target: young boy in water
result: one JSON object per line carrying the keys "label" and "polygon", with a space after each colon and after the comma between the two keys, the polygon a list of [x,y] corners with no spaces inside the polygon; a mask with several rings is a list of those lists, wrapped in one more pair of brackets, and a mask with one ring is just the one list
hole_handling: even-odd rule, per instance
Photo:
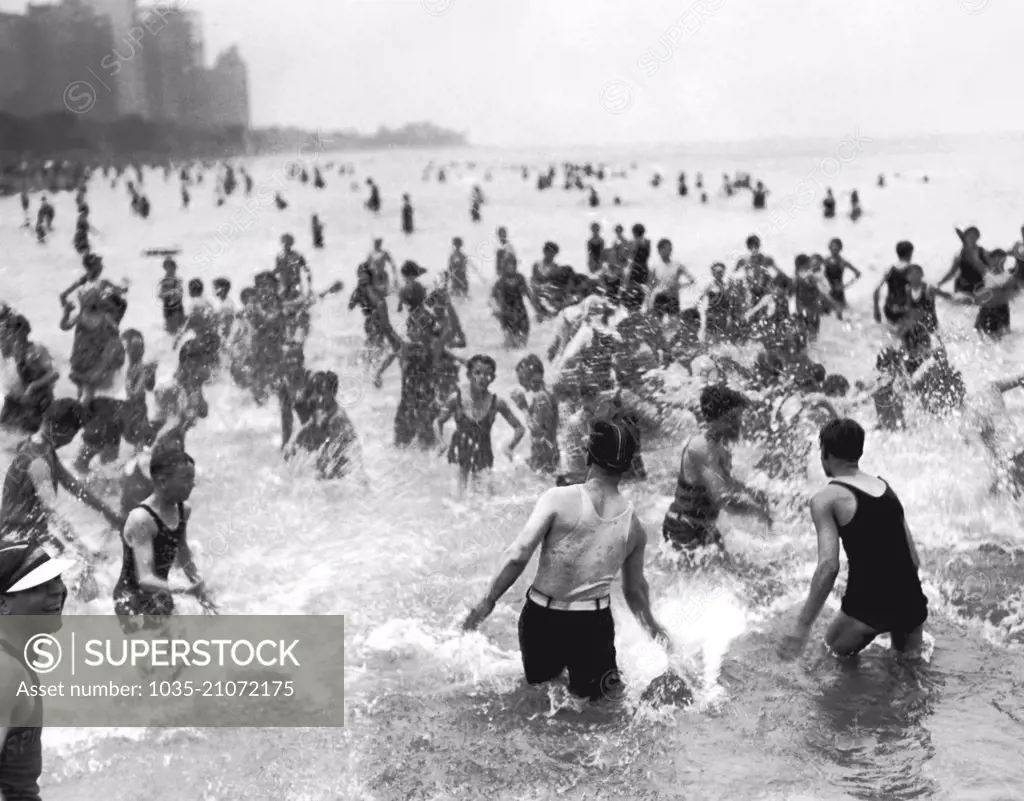
{"label": "young boy in water", "polygon": [[460,389],[450,397],[435,422],[437,440],[444,443],[443,429],[446,422],[454,416],[457,427],[448,445],[442,444],[442,450],[446,450],[449,464],[458,465],[459,471],[456,496],[460,496],[470,483],[491,470],[494,459],[491,438],[491,430],[497,415],[501,415],[513,430],[513,440],[505,447],[505,453],[511,462],[513,452],[525,433],[525,429],[512,412],[505,401],[488,390],[496,377],[496,364],[490,356],[474,355],[466,365],[470,383],[468,403],[464,400]]}
{"label": "young boy in water", "polygon": [[125,383],[126,399],[121,407],[122,433],[124,439],[128,444],[138,448],[146,444],[155,432],[151,430],[148,419],[147,394],[155,390],[157,366],[155,362],[144,363],[145,345],[143,335],[135,329],[129,329],[122,334],[122,340],[127,356]]}
{"label": "young boy in water", "polygon": [[291,446],[286,452],[286,458],[293,458],[300,449],[316,456],[314,461],[317,478],[321,480],[331,480],[344,477],[351,471],[353,458],[358,456],[359,446],[355,430],[347,415],[337,401],[338,377],[334,372],[323,371],[313,374],[309,382],[307,400],[311,413],[310,418],[297,433]]}
{"label": "young boy in water", "polygon": [[526,413],[531,442],[531,451],[528,462],[532,470],[551,475],[557,471],[560,461],[558,445],[558,406],[552,394],[545,385],[543,364],[536,355],[530,354],[519,362],[516,367],[517,377],[522,388],[513,390],[511,397],[514,404]]}

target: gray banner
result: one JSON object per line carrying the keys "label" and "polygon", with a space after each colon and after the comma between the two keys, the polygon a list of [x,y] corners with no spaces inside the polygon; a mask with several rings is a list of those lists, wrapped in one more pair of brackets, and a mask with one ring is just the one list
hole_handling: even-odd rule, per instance
{"label": "gray banner", "polygon": [[[41,699],[43,726],[84,727],[200,726],[205,727],[342,727],[344,723],[344,629],[342,616],[175,616],[154,621],[158,625],[126,635],[116,616],[0,616],[0,688],[16,696],[15,719],[4,725],[34,725],[24,717],[33,713],[36,699]],[[37,683],[26,666],[36,672]]]}

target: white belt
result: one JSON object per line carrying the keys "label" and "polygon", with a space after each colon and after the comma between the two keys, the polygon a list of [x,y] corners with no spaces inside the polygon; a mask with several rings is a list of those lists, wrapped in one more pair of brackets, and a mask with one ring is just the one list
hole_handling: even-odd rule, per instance
{"label": "white belt", "polygon": [[596,611],[610,608],[610,596],[605,596],[601,598],[592,600],[568,602],[556,600],[542,593],[532,587],[527,590],[527,599],[543,607],[559,611]]}

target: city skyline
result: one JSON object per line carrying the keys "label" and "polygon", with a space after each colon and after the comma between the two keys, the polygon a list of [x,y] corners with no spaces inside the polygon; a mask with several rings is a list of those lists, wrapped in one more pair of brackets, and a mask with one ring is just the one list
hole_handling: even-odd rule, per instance
{"label": "city skyline", "polygon": [[[329,4],[308,0],[182,0],[185,7],[202,15],[208,54],[237,43],[249,66],[253,125],[372,131],[423,118],[469,134],[474,145],[622,144],[842,136],[857,128],[879,137],[1024,131],[1024,111],[1012,102],[1007,83],[1023,66],[1016,37],[1024,22],[1024,5],[997,0],[910,0],[894,5],[878,0],[682,0],[650,0],[626,10],[612,0],[564,0],[556,5],[535,0],[490,0],[485,4],[454,0],[344,0]],[[0,10],[24,9],[25,0],[0,0]]]}
{"label": "city skyline", "polygon": [[235,45],[219,52],[212,65],[207,65],[202,16],[183,4],[177,8],[160,0],[146,7],[133,0],[66,0],[50,4],[29,4],[23,13],[0,13],[0,110],[28,117],[65,110],[103,122],[130,116],[200,128],[248,128],[250,123],[248,74],[245,62]]}

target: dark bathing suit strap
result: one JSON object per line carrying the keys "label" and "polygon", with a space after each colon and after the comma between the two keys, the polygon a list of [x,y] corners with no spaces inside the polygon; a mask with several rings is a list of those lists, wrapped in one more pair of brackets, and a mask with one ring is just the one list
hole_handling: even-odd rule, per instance
{"label": "dark bathing suit strap", "polygon": [[[161,528],[170,530],[170,528],[151,507],[145,504],[140,504],[138,508],[145,510],[157,524]],[[180,525],[181,513],[181,506],[179,503],[179,523]]]}

